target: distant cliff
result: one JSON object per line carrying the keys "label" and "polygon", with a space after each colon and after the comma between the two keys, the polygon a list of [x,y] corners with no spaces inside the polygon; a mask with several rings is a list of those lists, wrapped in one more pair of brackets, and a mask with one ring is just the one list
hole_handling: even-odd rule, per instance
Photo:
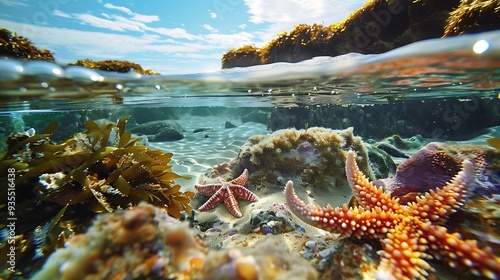
{"label": "distant cliff", "polygon": [[465,0],[442,0],[438,1],[426,0],[371,0],[360,9],[354,12],[342,22],[324,26],[320,24],[307,25],[303,24],[296,26],[294,30],[282,33],[262,48],[247,45],[237,49],[233,49],[224,54],[222,58],[222,68],[240,67],[278,62],[297,62],[317,56],[336,56],[352,52],[367,54],[373,54],[382,53],[407,44],[421,40],[461,34],[469,32],[478,32],[500,28],[500,9],[498,0],[483,1]]}

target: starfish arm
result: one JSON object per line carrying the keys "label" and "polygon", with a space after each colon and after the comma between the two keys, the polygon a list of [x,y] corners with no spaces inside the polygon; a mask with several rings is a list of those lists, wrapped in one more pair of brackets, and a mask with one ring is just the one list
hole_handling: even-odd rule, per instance
{"label": "starfish arm", "polygon": [[205,185],[199,184],[195,184],[195,188],[196,190],[204,195],[209,196],[213,195],[216,192],[222,187],[222,183],[218,183],[216,184],[209,184]]}
{"label": "starfish arm", "polygon": [[247,169],[244,169],[244,170],[240,176],[233,180],[229,182],[234,185],[239,185],[244,186],[246,183],[248,179],[249,174]]}
{"label": "starfish arm", "polygon": [[330,205],[322,208],[314,205],[308,205],[299,198],[295,193],[293,187],[293,182],[288,181],[285,190],[285,195],[286,201],[291,211],[304,222],[311,225],[333,233],[338,233],[350,236],[354,236],[359,238],[363,236],[376,237],[382,238],[400,219],[399,214],[392,212],[385,212],[377,207],[367,210],[356,207],[349,207],[345,204],[341,207],[332,208]]}
{"label": "starfish arm", "polygon": [[224,202],[229,212],[234,216],[238,218],[242,217],[242,214],[237,202],[237,201],[232,192],[230,188],[227,188],[227,191],[224,198]]}
{"label": "starfish arm", "polygon": [[199,210],[202,211],[206,211],[212,209],[222,202],[224,199],[226,190],[225,188],[221,188],[213,194],[204,204],[199,207]]}
{"label": "starfish arm", "polygon": [[473,274],[485,276],[491,279],[500,279],[500,258],[495,255],[489,248],[485,249],[479,248],[475,240],[463,240],[459,234],[452,234],[448,233],[445,227],[437,226],[433,225],[429,222],[420,222],[418,225],[422,235],[427,237],[426,240],[431,251],[435,255],[440,256],[448,262],[451,267],[467,267]]}
{"label": "starfish arm", "polygon": [[435,190],[431,190],[423,195],[417,197],[415,202],[408,203],[408,205],[414,215],[438,223],[445,220],[450,215],[463,205],[468,196],[468,193],[475,179],[475,173],[473,163],[466,159],[463,164],[462,170],[449,182],[444,186]]}
{"label": "starfish arm", "polygon": [[234,196],[239,199],[242,199],[247,200],[253,202],[255,202],[259,200],[259,197],[252,192],[246,188],[240,185],[229,185],[228,189],[229,188]]}
{"label": "starfish arm", "polygon": [[429,248],[420,242],[420,236],[412,224],[412,218],[404,218],[395,228],[388,233],[386,238],[381,241],[383,249],[377,253],[382,257],[377,272],[377,279],[427,279],[428,274],[426,270],[432,270],[431,266],[424,260],[431,256],[424,252]]}
{"label": "starfish arm", "polygon": [[400,205],[397,199],[392,198],[390,194],[384,193],[382,187],[377,188],[371,184],[363,173],[359,169],[355,159],[355,153],[352,151],[348,151],[346,161],[346,173],[348,182],[356,199],[362,207],[366,208],[375,207],[379,207],[385,211],[391,210],[396,212],[400,211]]}

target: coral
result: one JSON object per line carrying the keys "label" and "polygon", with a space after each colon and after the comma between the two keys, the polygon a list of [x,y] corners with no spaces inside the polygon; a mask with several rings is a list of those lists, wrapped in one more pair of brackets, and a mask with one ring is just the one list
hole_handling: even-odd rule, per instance
{"label": "coral", "polygon": [[500,28],[500,21],[498,20],[500,17],[500,1],[496,0],[462,0],[458,8],[451,12],[446,25],[443,37],[466,34],[467,33],[475,33],[492,30],[496,30]]}
{"label": "coral", "polygon": [[268,235],[252,247],[240,248],[232,248],[221,251],[210,251],[201,269],[203,275],[203,279],[217,279],[222,280],[226,279],[245,280],[272,279],[299,279],[310,280],[317,279],[317,273],[311,265],[297,254],[289,252],[286,245],[278,236],[274,236]]}
{"label": "coral", "polygon": [[318,253],[318,255],[322,255],[323,259],[321,263],[321,274],[319,279],[372,279],[370,275],[374,275],[377,269],[377,256],[376,251],[368,244],[361,241],[354,242],[346,237],[331,247]]}
{"label": "coral", "polygon": [[40,50],[33,45],[28,39],[22,36],[17,36],[17,34],[12,35],[12,34],[8,29],[0,28],[0,57],[10,57],[30,59],[37,59],[46,60],[54,62],[54,58],[51,52],[47,50]]}
{"label": "coral", "polygon": [[191,279],[197,271],[206,254],[207,250],[195,232],[189,229],[186,224],[171,218],[163,209],[144,204],[125,211],[122,210],[99,215],[85,234],[75,235],[67,241],[66,246],[55,251],[48,259],[42,269],[31,279],[175,279]]}
{"label": "coral", "polygon": [[150,69],[144,70],[141,65],[131,62],[123,60],[113,60],[95,61],[88,59],[84,59],[82,60],[78,60],[74,63],[70,63],[69,65],[73,65],[82,66],[88,68],[101,70],[108,71],[125,73],[130,71],[132,69],[137,72],[142,74],[149,75],[160,75]]}
{"label": "coral", "polygon": [[346,168],[349,184],[360,206],[350,207],[346,205],[334,208],[329,205],[323,208],[316,205],[307,205],[296,196],[293,187],[293,182],[289,181],[285,189],[285,196],[288,204],[294,214],[307,223],[331,232],[359,238],[366,237],[381,239],[383,249],[377,253],[382,257],[377,271],[377,277],[381,279],[425,279],[432,267],[426,260],[433,256],[448,263],[452,267],[457,268],[461,266],[467,271],[475,275],[482,275],[492,279],[500,277],[500,259],[489,248],[481,249],[476,240],[465,240],[458,234],[450,234],[441,224],[461,207],[467,198],[475,178],[473,165],[471,161],[465,160],[461,170],[452,180],[442,187],[418,197],[415,201],[403,205],[389,194],[383,192],[382,188],[375,188],[359,170],[355,160],[354,152],[349,151],[347,155]]}
{"label": "coral", "polygon": [[356,150],[360,158],[360,166],[364,172],[373,178],[368,162],[368,154],[360,138],[354,136],[352,128],[341,130],[334,130],[316,127],[304,130],[288,129],[279,130],[269,135],[257,135],[248,139],[247,143],[243,145],[234,165],[234,172],[242,172],[238,169],[248,168],[251,175],[250,180],[255,178],[261,181],[253,183],[259,184],[263,182],[276,183],[284,182],[285,178],[297,177],[298,180],[312,184],[319,187],[324,186],[328,181],[325,177],[335,177],[334,186],[342,186],[346,185],[344,169],[345,151],[352,149]]}
{"label": "coral", "polygon": [[[172,154],[157,150],[152,150],[138,143],[141,139],[132,137],[132,133],[124,130],[129,117],[121,118],[116,124],[104,124],[99,126],[93,121],[86,121],[86,132],[78,133],[66,140],[56,144],[50,141],[58,123],[51,123],[43,133],[35,133],[32,129],[26,133],[11,136],[8,140],[8,150],[0,162],[2,180],[7,180],[7,170],[14,170],[16,178],[16,215],[19,220],[17,234],[29,240],[26,251],[33,249],[37,258],[44,257],[63,242],[73,231],[80,232],[88,223],[93,213],[123,209],[136,205],[143,201],[165,208],[170,215],[180,219],[184,210],[189,215],[191,211],[190,201],[194,192],[182,192],[175,180],[183,177],[173,172],[169,164]],[[7,186],[0,193],[1,197],[7,202]],[[0,214],[3,218],[7,215],[6,211]],[[1,229],[5,231],[5,224]]]}

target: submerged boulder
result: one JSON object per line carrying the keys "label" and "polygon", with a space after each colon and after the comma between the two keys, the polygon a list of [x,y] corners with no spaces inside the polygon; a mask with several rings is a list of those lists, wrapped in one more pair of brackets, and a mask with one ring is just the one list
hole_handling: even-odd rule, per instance
{"label": "submerged boulder", "polygon": [[172,141],[179,140],[183,139],[183,130],[180,124],[173,120],[164,120],[160,121],[154,121],[143,123],[129,130],[133,133],[140,135],[146,135],[149,141],[154,142]]}

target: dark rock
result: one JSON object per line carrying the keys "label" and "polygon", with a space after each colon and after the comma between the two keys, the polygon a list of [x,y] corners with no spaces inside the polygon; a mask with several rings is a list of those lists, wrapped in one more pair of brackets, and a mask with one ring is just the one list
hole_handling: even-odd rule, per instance
{"label": "dark rock", "polygon": [[224,127],[227,128],[233,128],[238,127],[232,123],[228,121],[226,121]]}
{"label": "dark rock", "polygon": [[[426,138],[431,138],[442,141],[449,140],[465,140],[473,138],[479,133],[483,133],[485,129],[500,125],[500,103],[483,99],[478,96],[465,101],[458,99],[431,99],[424,102],[420,100],[410,100],[371,106],[342,106],[300,107],[289,108],[281,107],[272,108],[270,117],[269,126],[273,131],[290,127],[301,128],[319,126],[334,129],[341,129],[349,127],[356,127],[356,133],[364,138],[384,139],[389,135],[396,134],[404,138],[419,135]],[[416,145],[421,145],[421,141],[416,138],[410,142]],[[395,138],[391,140],[394,145],[399,144],[400,140]]]}
{"label": "dark rock", "polygon": [[153,142],[168,141],[173,141],[183,139],[182,128],[178,123],[172,120],[166,120],[162,121],[154,121],[141,124],[129,130],[133,133],[141,135],[146,135],[149,141]]}
{"label": "dark rock", "polygon": [[197,129],[196,129],[192,132],[195,133],[210,131],[214,131],[214,129],[212,128],[199,128]]}
{"label": "dark rock", "polygon": [[180,140],[184,138],[183,134],[181,133],[177,130],[169,128],[166,128],[159,133],[155,135],[152,135],[148,136],[148,140],[152,142],[156,142],[173,141]]}
{"label": "dark rock", "polygon": [[274,204],[269,207],[270,208],[265,210],[261,209],[257,209],[252,211],[250,222],[250,227],[252,232],[256,232],[264,234],[279,234],[289,232],[294,230],[294,227],[291,214],[286,206],[282,204]]}
{"label": "dark rock", "polygon": [[254,110],[248,114],[241,117],[241,121],[244,123],[249,122],[253,122],[265,124],[267,125],[269,121],[269,113],[265,111],[259,110]]}

